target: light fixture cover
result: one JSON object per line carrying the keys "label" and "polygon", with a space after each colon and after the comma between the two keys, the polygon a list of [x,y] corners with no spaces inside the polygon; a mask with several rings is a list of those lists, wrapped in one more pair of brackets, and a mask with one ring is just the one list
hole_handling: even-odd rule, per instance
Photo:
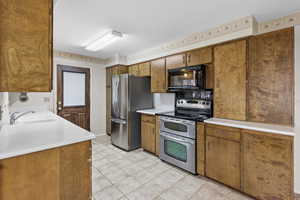
{"label": "light fixture cover", "polygon": [[114,42],[124,36],[123,35],[123,34],[119,32],[115,31],[110,31],[102,35],[97,39],[90,43],[85,47],[86,50],[93,51],[97,51]]}

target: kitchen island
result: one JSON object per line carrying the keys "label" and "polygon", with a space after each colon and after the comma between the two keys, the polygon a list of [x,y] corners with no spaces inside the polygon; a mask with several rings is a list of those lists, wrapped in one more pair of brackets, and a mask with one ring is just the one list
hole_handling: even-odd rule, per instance
{"label": "kitchen island", "polygon": [[91,196],[91,140],[95,138],[93,134],[50,112],[41,112],[28,115],[21,118],[13,125],[2,125],[0,132],[0,199],[19,200],[41,200],[74,200],[89,199]]}

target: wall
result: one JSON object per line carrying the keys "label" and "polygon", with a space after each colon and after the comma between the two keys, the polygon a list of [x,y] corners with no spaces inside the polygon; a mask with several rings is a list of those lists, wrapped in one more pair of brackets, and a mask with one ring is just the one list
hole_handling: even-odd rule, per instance
{"label": "wall", "polygon": [[295,192],[299,194],[300,194],[300,25],[296,26],[295,27],[295,131],[296,135],[294,141],[294,158],[295,164],[294,162],[295,176]]}
{"label": "wall", "polygon": [[[59,57],[55,57],[54,62],[54,78],[53,76],[54,86],[53,84],[54,89],[52,93],[53,97],[53,102],[56,102],[57,97],[56,92],[56,80],[57,66],[58,64],[69,65],[77,67],[85,67],[90,68],[91,78],[91,114],[90,121],[91,131],[97,135],[102,134],[106,132],[106,90],[105,86],[106,82],[106,74],[104,64],[97,63],[97,64],[89,62],[76,60],[68,58]],[[56,103],[53,107],[56,112]]]}
{"label": "wall", "polygon": [[[27,102],[23,103],[18,100],[19,93],[9,93],[10,105],[10,112],[28,110],[48,110],[56,113],[56,98],[57,100],[56,86],[57,64],[69,65],[79,67],[85,67],[90,68],[91,76],[91,115],[90,119],[91,131],[97,135],[102,134],[106,132],[106,94],[105,90],[106,76],[104,62],[102,63],[93,59],[86,58],[82,56],[63,53],[56,53],[53,62],[54,66],[53,69],[53,91],[50,93],[28,93],[29,99]],[[0,92],[0,102],[1,100],[1,94]]]}
{"label": "wall", "polygon": [[173,110],[175,105],[175,95],[171,93],[156,93],[153,95],[154,101],[154,107],[157,108],[168,109]]}

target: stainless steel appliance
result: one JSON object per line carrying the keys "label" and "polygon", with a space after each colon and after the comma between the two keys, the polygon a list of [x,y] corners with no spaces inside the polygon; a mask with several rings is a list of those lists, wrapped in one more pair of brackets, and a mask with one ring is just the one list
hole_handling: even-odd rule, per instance
{"label": "stainless steel appliance", "polygon": [[161,159],[193,173],[196,173],[195,158],[196,143],[195,136],[195,121],[186,120],[167,117],[160,117],[160,159]]}
{"label": "stainless steel appliance", "polygon": [[129,151],[140,147],[141,143],[140,128],[140,114],[136,113],[136,110],[151,108],[153,107],[153,98],[151,93],[150,82],[150,77],[136,77],[131,75],[125,74],[120,75],[112,75],[112,118],[111,123],[112,127],[111,136],[111,140],[112,144],[122,149]]}
{"label": "stainless steel appliance", "polygon": [[160,159],[186,170],[194,174],[196,173],[196,122],[200,121],[201,122],[208,118],[212,116],[212,91],[204,91],[202,92],[196,92],[196,94],[188,93],[176,94],[176,101],[175,112],[162,113],[160,119]]}
{"label": "stainless steel appliance", "polygon": [[205,65],[199,65],[201,66],[186,67],[168,70],[168,77],[169,79],[168,84],[169,82],[168,89],[170,91],[193,90],[205,89]]}

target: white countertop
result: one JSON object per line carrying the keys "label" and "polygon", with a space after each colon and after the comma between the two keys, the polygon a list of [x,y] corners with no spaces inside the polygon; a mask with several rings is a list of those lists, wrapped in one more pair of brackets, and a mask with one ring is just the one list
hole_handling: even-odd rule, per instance
{"label": "white countertop", "polygon": [[[50,112],[41,112],[37,113],[26,115],[20,118],[19,122],[12,126],[7,124],[0,127],[0,159],[4,159],[17,156],[58,147],[76,143],[90,140],[95,138],[94,134],[85,130],[66,120]],[[39,119],[39,121],[33,122],[31,121],[35,119]]]}
{"label": "white countertop", "polygon": [[258,123],[254,122],[239,121],[235,120],[231,120],[216,118],[211,118],[204,121],[205,123],[218,125],[234,127],[235,128],[239,128],[251,130],[259,131],[277,134],[285,135],[289,136],[293,136],[295,135],[294,130],[294,128],[290,127],[277,125],[271,124]]}
{"label": "white countertop", "polygon": [[174,109],[168,108],[154,108],[152,109],[138,110],[135,112],[139,113],[151,115],[161,114],[161,113],[174,111]]}

